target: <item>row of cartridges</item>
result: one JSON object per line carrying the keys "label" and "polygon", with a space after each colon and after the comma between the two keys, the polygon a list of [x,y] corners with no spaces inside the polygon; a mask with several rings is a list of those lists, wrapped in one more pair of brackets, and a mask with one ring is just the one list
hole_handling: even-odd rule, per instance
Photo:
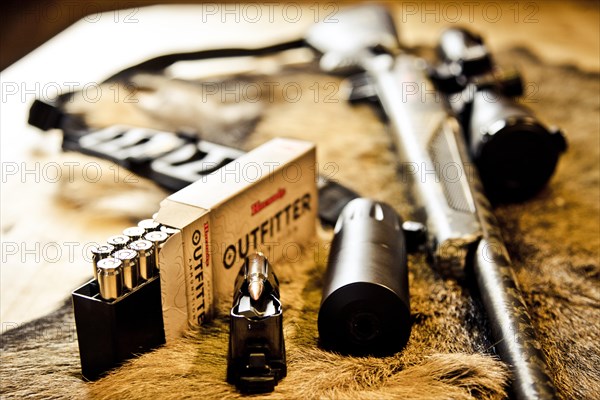
{"label": "row of cartridges", "polygon": [[137,226],[126,228],[121,235],[112,236],[103,244],[94,247],[91,249],[94,277],[98,282],[100,298],[106,301],[115,301],[158,274],[159,267],[158,258],[163,243],[173,234],[180,230],[159,224],[153,219],[146,219],[139,222]]}

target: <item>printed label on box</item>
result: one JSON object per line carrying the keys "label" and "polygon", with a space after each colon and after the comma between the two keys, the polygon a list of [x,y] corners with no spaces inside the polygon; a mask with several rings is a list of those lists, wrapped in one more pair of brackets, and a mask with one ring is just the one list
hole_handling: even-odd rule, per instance
{"label": "printed label on box", "polygon": [[[161,278],[164,321],[167,341],[180,335],[189,325],[196,326],[211,318],[216,310],[230,307],[235,279],[246,257],[256,251],[261,251],[274,263],[291,251],[299,253],[302,244],[314,236],[317,208],[317,195],[315,171],[315,148],[312,143],[289,139],[274,139],[250,152],[203,179],[170,196],[162,202],[157,218],[159,223],[180,229],[181,233],[169,238],[161,254]],[[185,301],[182,305],[182,293],[185,293]]]}

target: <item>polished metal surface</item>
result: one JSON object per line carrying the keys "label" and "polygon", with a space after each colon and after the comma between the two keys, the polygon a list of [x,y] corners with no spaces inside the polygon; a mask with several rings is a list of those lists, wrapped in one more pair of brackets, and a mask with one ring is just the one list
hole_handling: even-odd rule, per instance
{"label": "polished metal surface", "polygon": [[336,23],[323,22],[313,25],[306,34],[306,42],[324,55],[319,59],[321,69],[328,72],[338,72],[359,67],[361,54],[375,47],[386,49],[393,52],[400,48],[393,20],[385,8],[373,5],[359,6],[337,12],[335,17]]}
{"label": "polished metal surface", "polygon": [[468,157],[460,128],[456,120],[448,116],[441,98],[428,80],[421,61],[415,57],[406,55],[396,58],[383,54],[364,61],[364,66],[373,77],[379,99],[390,122],[390,127],[400,158],[400,168],[403,180],[409,185],[428,229],[430,248],[436,264],[442,270],[452,275],[462,275],[469,249],[481,238],[481,230],[475,210],[475,204],[469,181],[474,174],[469,169]]}
{"label": "polished metal surface", "polygon": [[155,261],[155,265],[158,271],[160,267],[159,258],[161,249],[163,244],[170,237],[167,233],[160,231],[152,231],[144,235],[144,239],[149,241],[153,243],[153,248]]}
{"label": "polished metal surface", "polygon": [[[508,255],[490,205],[483,192],[478,173],[469,162],[468,152],[464,137],[455,120],[446,115],[417,58],[403,55],[395,59],[393,67],[386,69],[376,62],[365,64],[371,65],[383,107],[389,117],[392,131],[397,140],[397,147],[403,161],[417,166],[423,173],[413,183],[415,198],[425,214],[435,263],[444,271],[462,276],[464,266],[468,263],[467,257],[474,254],[474,271],[484,306],[490,322],[492,336],[497,343],[497,351],[502,360],[510,366],[513,380],[512,389],[517,399],[554,399],[556,395],[544,357],[535,338],[535,333],[524,302],[517,286]],[[406,82],[417,82],[419,95],[409,96],[401,89]],[[443,173],[449,167],[459,172],[451,178]],[[443,146],[439,144],[438,135],[445,135]],[[477,246],[477,252],[470,252],[473,246]]]}
{"label": "polished metal surface", "polygon": [[113,253],[115,249],[112,245],[108,244],[102,245],[96,246],[91,249],[93,269],[94,279],[98,279],[97,267],[98,262],[103,259],[109,257]]}
{"label": "polished metal surface", "polygon": [[98,263],[98,280],[100,296],[103,299],[107,301],[112,301],[118,299],[123,293],[123,281],[122,272],[123,272],[121,260],[111,257],[102,259]]}
{"label": "polished metal surface", "polygon": [[140,221],[139,221],[137,226],[142,228],[144,229],[146,233],[154,231],[160,228],[160,224],[153,219],[145,219]]}
{"label": "polished metal surface", "polygon": [[153,248],[154,247],[153,243],[147,240],[141,239],[133,242],[129,244],[129,248],[133,250],[137,251],[139,258],[139,275],[141,279],[146,280],[152,278],[155,274],[155,260]]}
{"label": "polished metal surface", "polygon": [[492,335],[496,342],[496,351],[510,367],[513,374],[512,390],[517,399],[553,399],[557,397],[550,371],[537,341],[535,331],[525,303],[517,284],[512,265],[497,222],[490,205],[479,185],[475,190],[478,201],[478,213],[482,222],[484,237],[479,243],[475,256],[473,269],[487,314]]}
{"label": "polished metal surface", "polygon": [[122,262],[123,274],[123,284],[125,289],[132,291],[138,285],[139,273],[139,257],[137,251],[130,249],[123,249],[113,253],[113,257],[118,259]]}
{"label": "polished metal surface", "polygon": [[161,225],[160,227],[160,231],[165,233],[169,235],[170,236],[176,233],[180,232],[180,230],[176,228],[170,227],[165,225]]}
{"label": "polished metal surface", "polygon": [[112,236],[107,239],[107,243],[113,246],[114,246],[115,250],[120,250],[127,247],[128,243],[132,240],[129,236],[123,235],[115,235],[113,236]]}
{"label": "polished metal surface", "polygon": [[401,351],[407,343],[411,330],[410,303],[406,242],[400,217],[390,205],[365,198],[351,200],[344,208],[335,226],[335,234],[331,243],[323,285],[322,299],[318,317],[318,327],[320,342],[325,349],[355,355],[388,355]]}
{"label": "polished metal surface", "polygon": [[246,279],[248,283],[248,291],[251,299],[255,301],[259,300],[264,289],[264,285],[268,275],[268,263],[263,253],[258,252],[248,257],[248,267]]}
{"label": "polished metal surface", "polygon": [[[436,91],[425,72],[426,62],[413,56],[390,50],[390,36],[396,34],[395,28],[382,21],[392,20],[386,10],[379,7],[362,6],[346,9],[337,24],[318,23],[308,32],[307,41],[322,54],[320,66],[329,71],[342,72],[348,65],[359,67],[373,83],[375,96],[385,111],[401,160],[402,177],[412,183],[413,193],[419,211],[429,231],[429,244],[435,263],[445,271],[460,274],[467,263],[471,260],[499,355],[511,367],[513,395],[519,399],[552,399],[557,397],[544,357],[536,341],[533,327],[521,295],[518,289],[507,253],[489,203],[484,195],[477,171],[471,164],[463,134],[456,120],[448,116],[441,96]],[[370,39],[344,42],[339,38],[351,38],[359,34]],[[379,36],[381,43],[372,43]]]}
{"label": "polished metal surface", "polygon": [[123,235],[124,235],[128,236],[131,240],[131,242],[141,239],[146,232],[145,229],[138,226],[134,226],[136,227],[129,227],[123,230]]}
{"label": "polished metal surface", "polygon": [[[279,283],[270,264],[262,253],[255,253],[246,258],[244,264],[236,277],[233,292],[233,302],[230,312],[229,347],[228,352],[227,381],[237,385],[242,392],[263,393],[272,391],[279,380],[286,376],[287,371],[284,336],[283,331],[283,310],[279,295]],[[255,289],[250,288],[254,284]]]}

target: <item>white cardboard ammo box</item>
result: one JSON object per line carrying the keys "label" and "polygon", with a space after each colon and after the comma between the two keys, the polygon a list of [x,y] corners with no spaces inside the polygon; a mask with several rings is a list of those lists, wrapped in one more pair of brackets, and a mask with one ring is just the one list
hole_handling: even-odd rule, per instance
{"label": "white cardboard ammo box", "polygon": [[231,307],[234,282],[246,256],[261,250],[274,265],[291,246],[299,248],[315,235],[317,204],[315,145],[310,142],[280,138],[271,140],[200,180],[171,195],[162,202],[157,217],[159,223],[182,230],[169,238],[162,249],[160,257],[160,279],[164,326],[167,341],[177,337],[189,326],[197,326],[212,317],[216,309]]}

